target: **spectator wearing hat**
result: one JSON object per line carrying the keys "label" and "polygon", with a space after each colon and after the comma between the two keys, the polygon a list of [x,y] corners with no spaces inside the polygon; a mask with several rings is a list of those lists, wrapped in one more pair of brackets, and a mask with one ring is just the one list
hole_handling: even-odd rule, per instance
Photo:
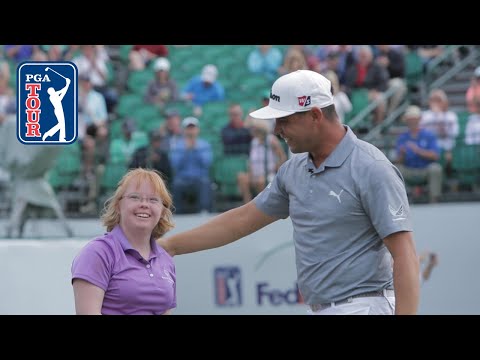
{"label": "spectator wearing hat", "polygon": [[440,150],[436,136],[430,131],[419,126],[422,115],[421,109],[417,106],[409,106],[404,114],[403,119],[406,123],[408,127],[407,131],[399,135],[396,145],[397,157],[397,166],[404,178],[408,182],[414,180],[427,181],[428,187],[429,199],[432,203],[438,201],[442,190],[442,183],[443,171],[441,166],[438,162],[440,155]]}
{"label": "spectator wearing hat", "polygon": [[470,85],[466,93],[466,100],[468,111],[473,114],[474,113],[480,113],[480,109],[477,108],[477,103],[480,103],[480,66],[475,69],[471,80]]}
{"label": "spectator wearing hat", "polygon": [[195,76],[189,80],[181,92],[180,97],[185,100],[190,101],[195,105],[199,107],[203,106],[205,103],[215,101],[223,101],[225,98],[225,91],[223,85],[217,81],[218,73],[217,66],[210,64],[208,64],[203,67],[201,74]]}
{"label": "spectator wearing hat", "polygon": [[171,166],[168,154],[162,147],[163,137],[159,130],[153,130],[149,135],[149,144],[139,148],[133,153],[132,160],[130,163],[129,168],[137,168],[139,167],[147,169],[153,169],[159,171],[162,175],[169,188],[171,183]]}
{"label": "spectator wearing hat", "polygon": [[183,139],[175,144],[170,151],[170,156],[173,174],[172,192],[177,215],[187,212],[186,203],[187,196],[193,201],[193,212],[210,212],[212,204],[210,170],[213,160],[213,154],[211,146],[207,141],[198,138],[200,130],[198,118],[193,117],[187,117],[182,121],[183,135]]}
{"label": "spectator wearing hat", "polygon": [[144,98],[147,103],[156,105],[162,108],[167,104],[178,99],[178,94],[176,82],[170,78],[170,73],[169,73],[171,65],[167,58],[159,58],[154,61],[153,68],[155,72],[155,77],[149,83]]}

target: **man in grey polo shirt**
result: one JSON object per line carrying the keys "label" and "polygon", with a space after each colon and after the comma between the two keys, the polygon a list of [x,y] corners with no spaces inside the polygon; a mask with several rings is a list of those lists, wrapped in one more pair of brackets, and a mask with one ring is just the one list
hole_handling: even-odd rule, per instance
{"label": "man in grey polo shirt", "polygon": [[276,118],[275,133],[283,137],[295,155],[281,166],[273,181],[252,201],[242,206],[219,215],[197,228],[158,241],[172,255],[188,253],[225,245],[252,233],[277,220],[290,216],[293,226],[299,289],[312,314],[416,314],[419,300],[419,265],[412,233],[409,205],[402,175],[380,150],[370,144],[358,139],[349,127],[341,124],[335,111],[330,81],[318,73],[307,70],[299,70],[277,78],[271,89],[269,105],[250,114],[253,118]]}

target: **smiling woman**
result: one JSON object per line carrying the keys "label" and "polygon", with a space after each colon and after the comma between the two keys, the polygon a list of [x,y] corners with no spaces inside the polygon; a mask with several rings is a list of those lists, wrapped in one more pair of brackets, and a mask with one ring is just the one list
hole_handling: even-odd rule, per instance
{"label": "smiling woman", "polygon": [[128,172],[121,180],[115,193],[107,202],[101,219],[107,230],[105,234],[90,241],[75,258],[72,265],[72,281],[77,314],[142,314],[165,314],[176,307],[176,285],[175,268],[172,257],[155,242],[174,226],[171,219],[172,198],[160,173],[156,171],[137,168]]}

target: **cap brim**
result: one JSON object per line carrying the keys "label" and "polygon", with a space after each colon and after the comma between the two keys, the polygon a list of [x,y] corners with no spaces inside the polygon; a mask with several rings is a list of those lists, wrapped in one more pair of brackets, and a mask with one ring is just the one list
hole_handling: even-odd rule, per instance
{"label": "cap brim", "polygon": [[273,108],[269,106],[267,106],[252,112],[250,114],[251,117],[261,119],[268,119],[285,117],[295,113],[295,111],[288,111],[280,110]]}

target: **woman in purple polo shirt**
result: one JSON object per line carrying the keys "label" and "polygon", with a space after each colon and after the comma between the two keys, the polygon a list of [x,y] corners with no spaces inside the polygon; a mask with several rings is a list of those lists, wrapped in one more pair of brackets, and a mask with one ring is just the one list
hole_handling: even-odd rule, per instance
{"label": "woman in purple polo shirt", "polygon": [[171,256],[155,242],[174,226],[172,220],[172,198],[162,178],[157,171],[138,168],[128,172],[120,182],[115,194],[107,201],[105,211],[101,219],[108,232],[92,240],[80,251],[73,261],[72,268],[72,281],[77,314],[133,314],[141,315],[152,314],[168,314],[176,305],[176,282],[175,267]]}

